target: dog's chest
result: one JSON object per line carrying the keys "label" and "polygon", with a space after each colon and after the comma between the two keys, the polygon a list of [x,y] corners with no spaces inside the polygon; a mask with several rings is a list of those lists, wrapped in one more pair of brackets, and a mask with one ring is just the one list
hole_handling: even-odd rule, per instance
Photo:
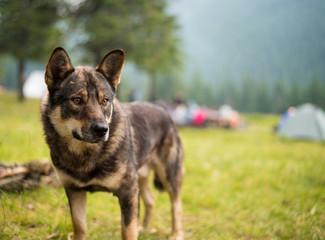
{"label": "dog's chest", "polygon": [[64,186],[69,187],[78,188],[91,192],[102,191],[113,192],[117,190],[120,186],[123,178],[125,174],[125,170],[124,168],[120,168],[115,172],[110,174],[102,177],[95,177],[88,181],[82,181],[78,179],[73,177],[61,170],[57,169],[56,170],[60,180]]}

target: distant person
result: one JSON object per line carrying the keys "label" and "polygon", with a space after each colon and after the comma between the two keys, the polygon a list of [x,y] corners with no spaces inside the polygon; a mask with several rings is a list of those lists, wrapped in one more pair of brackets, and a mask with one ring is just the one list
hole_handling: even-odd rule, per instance
{"label": "distant person", "polygon": [[184,104],[184,98],[182,94],[180,93],[176,93],[174,96],[174,103],[176,106],[182,104]]}
{"label": "distant person", "polygon": [[278,125],[275,128],[276,131],[282,130],[281,129],[287,122],[291,117],[295,115],[296,111],[295,107],[291,106],[293,107],[289,107],[287,111],[283,114]]}
{"label": "distant person", "polygon": [[207,115],[205,109],[199,108],[196,112],[193,117],[193,121],[194,125],[198,127],[200,126],[204,126],[205,123],[207,119]]}

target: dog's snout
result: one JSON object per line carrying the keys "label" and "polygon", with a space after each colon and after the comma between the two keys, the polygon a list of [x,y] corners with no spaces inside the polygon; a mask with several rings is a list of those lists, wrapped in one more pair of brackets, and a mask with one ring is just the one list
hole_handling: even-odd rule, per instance
{"label": "dog's snout", "polygon": [[98,124],[93,124],[92,127],[91,127],[94,134],[99,137],[103,137],[108,131],[108,127],[107,124],[101,123],[96,123]]}

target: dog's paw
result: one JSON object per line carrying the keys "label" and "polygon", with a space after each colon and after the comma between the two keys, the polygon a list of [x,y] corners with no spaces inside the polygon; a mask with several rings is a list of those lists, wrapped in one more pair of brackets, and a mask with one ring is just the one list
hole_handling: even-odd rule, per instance
{"label": "dog's paw", "polygon": [[140,226],[139,224],[138,228],[138,232],[140,232],[144,230],[143,226]]}
{"label": "dog's paw", "polygon": [[184,239],[184,235],[183,231],[179,231],[174,233],[173,234],[170,239],[173,240],[183,240]]}
{"label": "dog's paw", "polygon": [[157,229],[155,228],[150,228],[142,226],[138,226],[138,230],[139,232],[144,231],[150,233],[156,233],[157,231]]}

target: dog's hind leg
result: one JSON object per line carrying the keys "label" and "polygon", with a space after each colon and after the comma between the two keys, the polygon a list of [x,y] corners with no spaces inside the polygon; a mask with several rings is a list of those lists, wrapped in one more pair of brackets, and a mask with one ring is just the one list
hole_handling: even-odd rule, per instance
{"label": "dog's hind leg", "polygon": [[173,237],[178,240],[179,240],[183,239],[182,222],[182,206],[180,194],[180,185],[175,186],[175,182],[171,181],[170,180],[164,172],[164,171],[159,170],[161,171],[156,172],[159,177],[159,178],[165,189],[168,193],[170,198],[171,205],[172,221],[172,227]]}
{"label": "dog's hind leg", "polygon": [[154,195],[151,191],[149,185],[149,179],[150,169],[148,165],[143,165],[138,171],[138,179],[140,191],[140,195],[143,200],[145,207],[145,214],[143,222],[143,227],[146,228],[150,227],[150,225],[153,214],[156,199]]}
{"label": "dog's hind leg", "polygon": [[87,227],[86,224],[86,211],[87,199],[87,195],[86,191],[81,191],[73,188],[69,188],[65,188],[69,203],[72,220],[74,233],[74,240],[85,240],[86,238]]}
{"label": "dog's hind leg", "polygon": [[182,203],[179,195],[177,196],[171,196],[172,212],[172,228],[175,239],[179,240],[183,239],[182,222]]}
{"label": "dog's hind leg", "polygon": [[183,161],[183,149],[179,140],[179,138],[174,138],[171,140],[165,140],[165,145],[160,149],[158,157],[154,162],[154,170],[165,189],[168,193],[170,197],[171,204],[172,218],[172,226],[173,234],[176,239],[183,239],[182,222],[182,206],[180,194],[183,176],[184,172]]}

